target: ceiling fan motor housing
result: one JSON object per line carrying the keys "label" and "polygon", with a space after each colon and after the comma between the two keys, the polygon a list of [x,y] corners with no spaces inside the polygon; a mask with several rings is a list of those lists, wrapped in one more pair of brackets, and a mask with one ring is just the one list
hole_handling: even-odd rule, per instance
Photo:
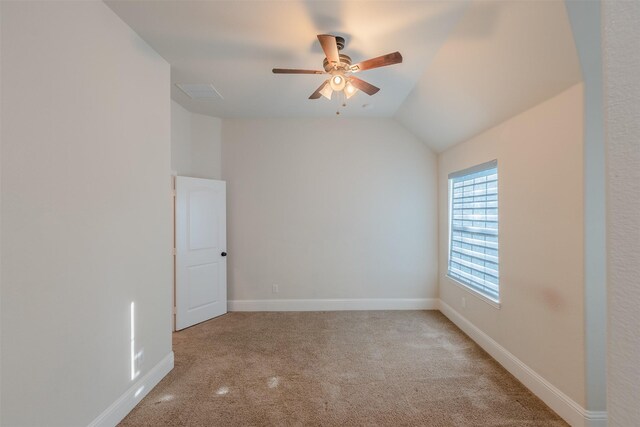
{"label": "ceiling fan motor housing", "polygon": [[[352,63],[352,62],[351,58],[347,55],[343,54],[339,54],[340,62],[341,63],[337,64],[337,70],[347,71]],[[334,68],[329,62],[327,58],[326,57],[323,61],[323,66],[325,70],[325,71],[329,72],[333,70]]]}

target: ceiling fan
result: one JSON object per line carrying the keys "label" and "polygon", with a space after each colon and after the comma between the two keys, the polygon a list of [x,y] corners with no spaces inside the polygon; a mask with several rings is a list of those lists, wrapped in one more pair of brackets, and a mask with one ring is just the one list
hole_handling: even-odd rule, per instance
{"label": "ceiling fan", "polygon": [[316,91],[312,93],[309,99],[317,99],[323,96],[330,100],[333,92],[343,92],[348,99],[360,90],[371,96],[378,92],[379,88],[352,75],[358,72],[390,65],[401,63],[403,59],[398,51],[363,61],[353,65],[350,57],[338,52],[344,48],[345,42],[344,37],[323,34],[317,36],[326,57],[323,62],[324,71],[316,70],[292,69],[275,68],[271,71],[276,74],[329,74],[330,76]]}

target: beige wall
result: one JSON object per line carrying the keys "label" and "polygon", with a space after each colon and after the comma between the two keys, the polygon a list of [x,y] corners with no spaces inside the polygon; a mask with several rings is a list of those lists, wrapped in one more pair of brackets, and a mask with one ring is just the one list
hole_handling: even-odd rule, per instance
{"label": "beige wall", "polygon": [[[585,403],[584,306],[583,186],[583,86],[576,85],[563,93],[439,155],[440,263],[440,298],[446,303],[540,375],[583,407]],[[500,308],[494,307],[446,277],[448,254],[448,174],[493,159],[498,159],[499,181],[499,204]]]}
{"label": "beige wall", "polygon": [[638,424],[640,416],[640,200],[640,39],[638,32],[640,17],[640,2],[605,1],[603,5],[603,47],[604,57],[607,164],[607,185],[608,319],[607,402],[610,427],[624,427]]}
{"label": "beige wall", "polygon": [[221,119],[189,112],[175,101],[171,101],[171,167],[178,175],[212,179],[220,179],[221,175]]}
{"label": "beige wall", "polygon": [[[427,298],[437,298],[436,158],[431,150],[391,119],[225,120],[223,124],[223,178],[228,184],[228,278],[230,300]],[[280,293],[272,293],[272,284],[279,284]]]}
{"label": "beige wall", "polygon": [[2,2],[2,229],[2,409],[0,425],[7,426],[86,426],[132,386],[130,351],[130,305],[136,303],[136,351],[145,351],[139,378],[171,354],[171,258],[169,65],[101,2]]}

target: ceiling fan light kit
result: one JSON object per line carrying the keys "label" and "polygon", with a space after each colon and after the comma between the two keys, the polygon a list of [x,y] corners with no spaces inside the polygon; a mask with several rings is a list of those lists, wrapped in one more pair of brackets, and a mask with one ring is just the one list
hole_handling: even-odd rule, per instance
{"label": "ceiling fan light kit", "polygon": [[[331,100],[333,90],[329,84],[327,83],[329,82],[325,82],[322,87],[322,88],[319,92],[320,94],[329,100]],[[316,99],[318,98],[313,98]]]}
{"label": "ceiling fan light kit", "polygon": [[332,89],[335,91],[341,91],[345,88],[346,84],[345,78],[340,74],[335,74],[330,80],[330,84]]}
{"label": "ceiling fan light kit", "polygon": [[356,93],[358,89],[354,86],[348,81],[345,86],[344,90],[345,96],[349,99]]}
{"label": "ceiling fan light kit", "polygon": [[380,89],[373,85],[351,75],[358,72],[390,65],[401,63],[403,59],[400,53],[396,52],[363,61],[353,65],[350,57],[338,52],[344,48],[345,42],[343,37],[324,34],[316,36],[326,57],[323,61],[324,71],[316,70],[290,69],[275,68],[271,71],[276,74],[329,74],[330,76],[308,99],[317,99],[322,96],[330,100],[334,91],[343,95],[345,99],[349,99],[359,90],[370,96],[376,94]]}

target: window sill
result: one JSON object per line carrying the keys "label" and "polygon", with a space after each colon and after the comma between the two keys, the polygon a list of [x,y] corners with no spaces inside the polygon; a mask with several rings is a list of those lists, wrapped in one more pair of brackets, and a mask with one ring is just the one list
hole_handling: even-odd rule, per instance
{"label": "window sill", "polygon": [[482,294],[448,275],[445,277],[452,283],[478,299],[495,308],[500,310],[501,306],[500,301],[496,301]]}

